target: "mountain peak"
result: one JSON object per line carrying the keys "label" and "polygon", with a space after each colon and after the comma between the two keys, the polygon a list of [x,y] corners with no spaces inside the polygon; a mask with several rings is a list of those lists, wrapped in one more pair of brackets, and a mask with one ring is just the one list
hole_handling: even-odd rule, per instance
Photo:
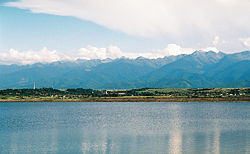
{"label": "mountain peak", "polygon": [[137,60],[139,60],[148,59],[142,56],[140,56],[135,59]]}
{"label": "mountain peak", "polygon": [[79,60],[67,62],[61,61],[47,64],[39,63],[31,65],[20,65],[16,66],[10,65],[0,65],[0,89],[11,88],[31,88],[35,79],[38,87],[47,87],[53,85],[57,88],[72,88],[76,87],[89,88],[105,89],[114,88],[122,88],[143,87],[167,87],[176,88],[180,87],[184,88],[188,86],[182,82],[186,82],[192,87],[214,87],[219,86],[230,87],[245,87],[250,85],[249,77],[250,59],[250,51],[245,51],[240,53],[228,54],[220,52],[217,53],[212,51],[195,51],[194,54],[173,56],[155,59],[148,59],[143,57],[139,57],[135,59],[124,58],[114,59],[106,59],[102,60],[98,59],[90,60]]}

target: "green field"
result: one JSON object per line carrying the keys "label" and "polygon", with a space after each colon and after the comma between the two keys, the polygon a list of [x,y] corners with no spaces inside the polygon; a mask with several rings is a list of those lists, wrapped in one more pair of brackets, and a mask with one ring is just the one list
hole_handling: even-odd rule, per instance
{"label": "green field", "polygon": [[212,88],[190,89],[160,89],[144,88],[140,89],[120,90],[98,90],[78,88],[76,89],[60,89],[44,88],[39,89],[10,89],[0,90],[0,102],[17,101],[150,101],[183,101],[187,100],[194,101],[210,100],[237,101],[243,100],[246,101],[250,101],[250,88]]}

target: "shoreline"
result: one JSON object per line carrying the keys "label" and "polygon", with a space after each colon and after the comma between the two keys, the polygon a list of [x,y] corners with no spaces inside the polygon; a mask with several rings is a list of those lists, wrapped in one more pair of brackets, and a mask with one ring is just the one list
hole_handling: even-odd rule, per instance
{"label": "shoreline", "polygon": [[9,102],[250,102],[250,97],[214,97],[194,98],[183,97],[163,98],[123,98],[110,97],[106,98],[94,98],[74,99],[45,99],[41,98],[27,99],[0,99],[0,103]]}

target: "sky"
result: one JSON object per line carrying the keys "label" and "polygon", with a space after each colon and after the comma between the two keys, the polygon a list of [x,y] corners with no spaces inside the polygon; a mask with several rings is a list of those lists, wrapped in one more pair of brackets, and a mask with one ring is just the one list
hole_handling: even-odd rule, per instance
{"label": "sky", "polygon": [[141,56],[148,58],[157,58],[172,55],[185,54],[189,54],[197,50],[202,50],[207,51],[212,50],[216,52],[221,51],[227,53],[231,53],[250,50],[250,0],[135,0],[54,0],[0,0],[0,63],[5,64],[31,64],[37,62],[52,62],[61,60],[92,59],[119,58],[123,56],[130,58],[134,58]]}

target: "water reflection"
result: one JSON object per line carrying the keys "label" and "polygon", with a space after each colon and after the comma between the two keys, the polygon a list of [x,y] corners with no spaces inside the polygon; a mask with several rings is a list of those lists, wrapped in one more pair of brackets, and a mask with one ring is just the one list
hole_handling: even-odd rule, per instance
{"label": "water reflection", "polygon": [[171,111],[172,111],[171,117],[173,117],[173,119],[171,121],[170,125],[171,131],[170,129],[169,149],[169,153],[172,154],[181,154],[182,152],[182,136],[181,125],[182,121],[181,116],[181,106],[177,104],[171,107]]}
{"label": "water reflection", "polygon": [[214,134],[214,143],[213,141],[214,147],[214,153],[216,154],[220,154],[220,132],[219,128],[217,128],[220,126],[218,126],[218,121],[216,119],[215,122],[217,127],[215,127],[214,130],[215,131]]}
{"label": "water reflection", "polygon": [[158,153],[181,154],[194,154],[198,153],[217,154],[232,154],[236,153],[241,154],[247,154],[250,150],[250,109],[248,103],[241,103],[237,104],[233,103],[155,103],[64,103],[60,104],[56,103],[46,103],[38,105],[30,103],[29,105],[23,107],[18,104],[11,106],[0,106],[0,121],[2,125],[0,128],[0,153],[127,153]]}
{"label": "water reflection", "polygon": [[[100,138],[96,138],[95,136],[94,140],[92,135],[90,136],[86,134],[83,134],[83,137],[81,151],[83,154],[92,152],[93,153],[107,153],[108,148],[109,150],[113,148],[114,147],[110,141],[108,141],[108,137],[106,135],[108,134],[103,134],[98,137]],[[114,150],[115,149],[111,150],[114,151]]]}
{"label": "water reflection", "polygon": [[178,129],[178,131],[170,133],[169,146],[169,153],[172,154],[181,154],[182,152],[182,135],[180,131]]}

